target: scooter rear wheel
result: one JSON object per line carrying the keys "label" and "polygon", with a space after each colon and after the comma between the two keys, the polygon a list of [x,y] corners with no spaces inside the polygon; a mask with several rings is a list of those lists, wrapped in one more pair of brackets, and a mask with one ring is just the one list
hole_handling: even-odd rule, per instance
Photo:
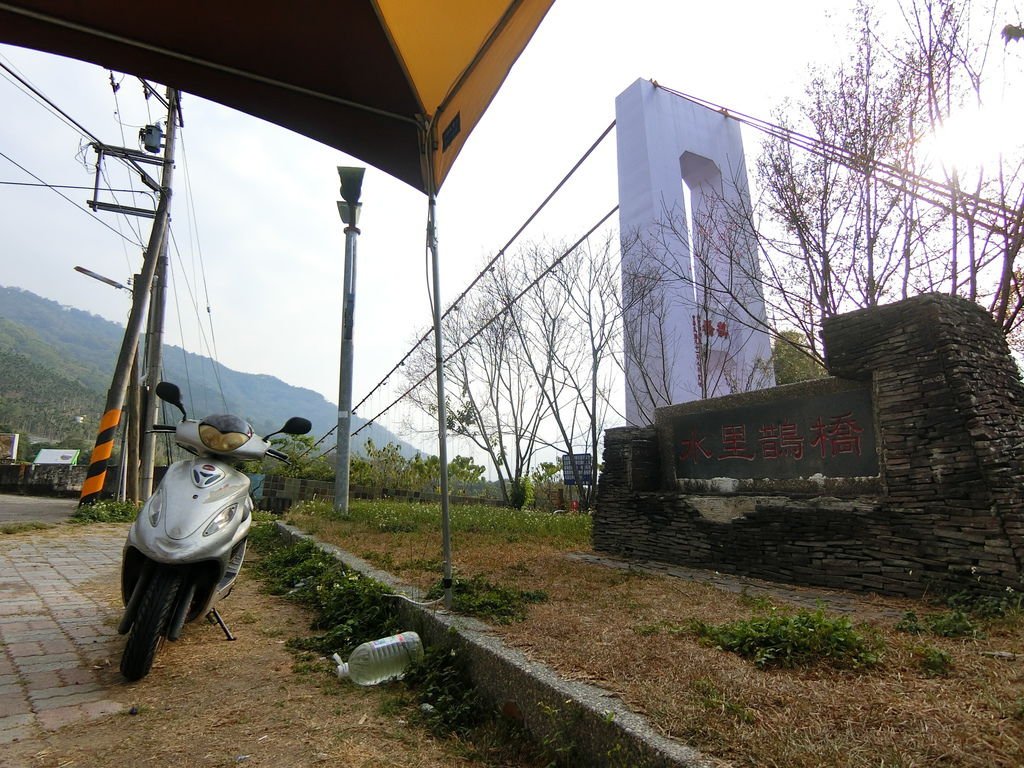
{"label": "scooter rear wheel", "polygon": [[149,585],[140,603],[121,659],[120,670],[127,679],[132,681],[141,679],[149,673],[157,652],[166,633],[169,621],[181,583],[181,574],[164,568],[158,568],[153,574]]}

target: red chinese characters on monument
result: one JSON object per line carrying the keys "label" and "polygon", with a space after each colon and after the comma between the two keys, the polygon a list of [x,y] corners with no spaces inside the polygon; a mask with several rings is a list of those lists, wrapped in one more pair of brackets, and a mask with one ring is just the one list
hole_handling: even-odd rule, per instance
{"label": "red chinese characters on monument", "polygon": [[851,411],[826,418],[819,416],[809,425],[809,430],[805,435],[795,421],[760,424],[756,437],[748,438],[747,424],[734,423],[721,425],[718,453],[713,452],[711,435],[692,427],[687,436],[680,440],[679,460],[686,462],[741,460],[748,461],[759,459],[772,461],[787,458],[801,462],[805,457],[805,445],[809,445],[823,459],[845,455],[862,456],[861,437],[864,431]]}
{"label": "red chinese characters on monument", "polygon": [[861,437],[863,430],[854,419],[852,413],[846,413],[835,417],[827,425],[819,418],[812,427],[815,437],[811,444],[820,448],[822,458],[826,458],[826,451],[830,450],[830,455],[835,456],[844,454],[861,455]]}
{"label": "red chinese characters on monument", "polygon": [[671,415],[678,478],[804,478],[819,474],[829,477],[875,477],[879,472],[871,393],[870,388],[846,386],[830,392],[803,394],[785,398],[773,398],[733,407],[703,408]]}
{"label": "red chinese characters on monument", "polygon": [[699,456],[708,459],[712,458],[712,454],[705,448],[703,444],[707,437],[698,435],[697,430],[693,429],[690,433],[689,437],[681,440],[681,449],[679,458],[683,462],[691,461],[696,464]]}
{"label": "red chinese characters on monument", "polygon": [[752,461],[755,457],[754,453],[748,448],[745,425],[737,425],[731,424],[722,426],[722,451],[718,457],[718,461],[733,459]]}
{"label": "red chinese characters on monument", "polygon": [[798,424],[790,422],[783,422],[779,424],[766,424],[761,426],[759,432],[759,441],[762,459],[775,460],[788,456],[800,461],[804,455],[804,437],[800,434]]}
{"label": "red chinese characters on monument", "polygon": [[710,339],[715,337],[725,339],[729,338],[729,329],[727,321],[713,321],[707,318],[700,322],[695,315],[692,319],[695,332],[695,338],[698,342],[701,335],[705,336]]}

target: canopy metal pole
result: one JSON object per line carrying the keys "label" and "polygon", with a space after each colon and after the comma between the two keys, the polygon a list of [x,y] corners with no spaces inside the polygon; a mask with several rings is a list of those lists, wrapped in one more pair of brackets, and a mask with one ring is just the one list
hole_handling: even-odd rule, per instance
{"label": "canopy metal pole", "polygon": [[436,195],[431,193],[428,200],[427,243],[431,253],[433,290],[433,313],[435,353],[438,427],[438,440],[440,471],[440,485],[442,518],[443,574],[444,599],[446,608],[452,609],[452,569],[448,479],[447,436],[447,418],[443,366],[441,322],[441,303],[438,246],[436,227]]}

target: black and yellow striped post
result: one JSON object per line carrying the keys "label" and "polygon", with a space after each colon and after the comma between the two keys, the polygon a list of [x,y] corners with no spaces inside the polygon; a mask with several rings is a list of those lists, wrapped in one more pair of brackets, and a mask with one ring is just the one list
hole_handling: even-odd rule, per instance
{"label": "black and yellow striped post", "polygon": [[112,454],[114,442],[121,416],[121,409],[113,409],[106,412],[101,420],[94,449],[91,456],[89,469],[83,486],[79,504],[83,505],[90,504],[96,501],[103,489],[109,460]]}

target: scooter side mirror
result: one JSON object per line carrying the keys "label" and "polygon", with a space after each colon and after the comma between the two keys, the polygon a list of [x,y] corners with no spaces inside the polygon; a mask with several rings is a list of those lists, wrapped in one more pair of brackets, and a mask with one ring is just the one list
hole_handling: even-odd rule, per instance
{"label": "scooter side mirror", "polygon": [[304,435],[310,432],[312,428],[310,420],[300,417],[290,417],[280,431],[287,434],[296,435]]}
{"label": "scooter side mirror", "polygon": [[268,441],[272,437],[278,434],[304,435],[310,432],[312,428],[312,424],[308,419],[300,417],[290,417],[283,427],[276,431],[265,436],[264,439]]}
{"label": "scooter side mirror", "polygon": [[177,385],[170,382],[161,381],[156,386],[155,391],[157,396],[161,399],[176,407],[182,414],[183,420],[188,417],[182,403],[180,390]]}

